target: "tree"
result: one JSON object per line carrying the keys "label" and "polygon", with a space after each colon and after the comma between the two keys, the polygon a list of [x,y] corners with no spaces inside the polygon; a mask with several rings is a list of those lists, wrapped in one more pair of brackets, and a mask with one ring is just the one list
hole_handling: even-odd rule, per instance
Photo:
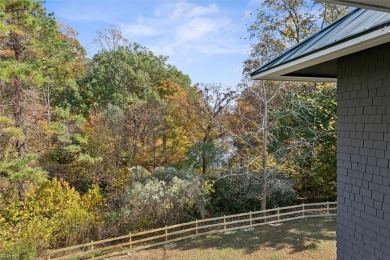
{"label": "tree", "polygon": [[[248,77],[248,73],[276,57],[287,49],[292,47],[299,43],[310,35],[348,13],[348,7],[325,3],[314,3],[308,0],[263,0],[258,9],[255,22],[248,27],[248,32],[251,40],[255,41],[251,46],[251,57],[244,62],[244,76]],[[314,13],[313,10],[319,10]]]}
{"label": "tree", "polygon": [[251,39],[256,41],[251,48],[251,57],[244,62],[244,80],[242,85],[252,91],[258,102],[260,102],[262,107],[261,116],[261,125],[260,129],[262,134],[262,146],[260,150],[262,154],[262,186],[261,190],[262,198],[261,205],[262,210],[266,208],[267,182],[267,158],[268,144],[271,140],[268,115],[271,104],[276,109],[275,105],[280,106],[282,102],[274,102],[281,100],[279,95],[283,95],[287,92],[280,89],[291,90],[310,87],[311,89],[315,88],[313,84],[305,84],[277,83],[265,82],[253,83],[249,81],[249,72],[263,64],[271,60],[285,50],[299,43],[311,34],[317,31],[319,27],[318,21],[321,20],[321,28],[326,24],[330,23],[346,12],[346,8],[327,4],[319,6],[320,10],[318,17],[311,10],[318,7],[305,0],[265,0],[259,7],[256,20],[248,29]]}
{"label": "tree", "polygon": [[[245,62],[244,74],[274,58],[287,48],[298,43],[316,30],[315,16],[309,11],[308,2],[301,0],[265,0],[259,8],[256,21],[248,28],[251,39],[255,38],[258,42],[252,46],[252,57]],[[262,152],[262,181],[261,192],[262,196],[261,205],[262,210],[266,210],[267,182],[268,175],[267,170],[267,159],[268,143],[270,139],[268,122],[269,122],[268,116],[269,108],[274,99],[279,95],[280,89],[285,88],[287,84],[277,83],[261,82],[253,84],[252,88],[257,100],[262,104],[262,117],[261,121],[262,143],[261,154]]]}
{"label": "tree", "polygon": [[297,183],[298,191],[302,196],[315,200],[320,199],[334,199],[336,194],[336,99],[336,89],[334,85],[317,85],[316,91],[304,91],[289,93],[283,100],[282,106],[271,115],[271,118],[279,120],[278,128],[272,130],[275,137],[270,146],[270,150],[281,164],[287,164],[291,170],[291,174]]}
{"label": "tree", "polygon": [[235,92],[229,89],[220,91],[224,88],[220,85],[210,84],[208,85],[200,86],[195,99],[188,106],[184,107],[186,111],[188,118],[195,123],[193,131],[195,131],[198,138],[190,150],[190,158],[192,157],[193,161],[200,166],[201,175],[206,175],[208,172],[208,167],[212,162],[212,158],[216,158],[216,153],[218,149],[216,147],[216,141],[226,136],[228,132],[223,126],[222,122],[226,120],[229,114],[236,96]]}
{"label": "tree", "polygon": [[320,4],[320,8],[321,12],[318,16],[319,16],[321,23],[320,29],[322,29],[326,26],[334,22],[341,17],[347,14],[349,10],[347,6],[342,5],[338,5],[327,3],[322,2],[318,4]]}
{"label": "tree", "polygon": [[50,132],[50,149],[43,151],[41,158],[41,166],[48,171],[51,178],[60,178],[66,181],[81,192],[85,192],[93,184],[98,184],[96,176],[94,176],[95,164],[101,160],[100,156],[87,149],[89,141],[87,137],[86,130],[87,121],[82,115],[78,115],[70,112],[70,108],[63,108],[55,107],[53,113],[53,120],[48,126],[47,132]]}
{"label": "tree", "polygon": [[281,97],[287,85],[287,84],[260,81],[255,83],[250,87],[246,88],[238,100],[237,105],[233,114],[234,119],[230,127],[234,132],[234,138],[237,149],[236,155],[232,159],[232,163],[241,167],[246,167],[252,171],[260,173],[261,178],[260,193],[259,197],[262,209],[265,209],[267,198],[267,186],[268,188],[267,180],[272,172],[267,164],[269,160],[268,155],[268,144],[273,138],[272,133],[268,131],[277,126],[277,121],[269,121],[269,113],[281,105]]}
{"label": "tree", "polygon": [[[16,160],[23,160],[31,152],[30,132],[31,128],[41,122],[43,109],[39,109],[39,105],[33,108],[32,104],[41,103],[40,95],[43,89],[56,88],[60,76],[66,80],[67,62],[78,57],[79,51],[71,40],[60,33],[52,15],[46,15],[41,1],[25,0],[13,0],[9,1],[1,1],[0,6],[1,19],[0,28],[0,79],[5,98],[2,113],[13,120],[13,127],[21,130],[25,138],[15,140],[15,146]],[[19,198],[23,201],[26,188],[24,178],[18,181]],[[65,69],[58,69],[61,64]],[[46,112],[50,109],[47,105]]]}
{"label": "tree", "polygon": [[164,80],[170,80],[179,84],[183,88],[189,88],[191,82],[188,76],[177,70],[177,68],[167,63],[169,57],[160,55],[158,56],[148,49],[136,43],[130,43],[117,31],[114,29],[99,33],[96,42],[103,48],[93,57],[89,67],[89,72],[80,83],[81,85],[80,89],[74,92],[74,98],[73,105],[83,112],[94,110],[100,111],[106,108],[108,104],[114,105],[124,109],[141,100],[159,99],[159,97],[154,86]]}

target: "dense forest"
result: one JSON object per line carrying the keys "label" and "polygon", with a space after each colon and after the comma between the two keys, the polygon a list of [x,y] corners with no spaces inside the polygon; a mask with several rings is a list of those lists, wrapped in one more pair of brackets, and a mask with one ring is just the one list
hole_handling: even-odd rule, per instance
{"label": "dense forest", "polygon": [[242,82],[230,89],[217,84],[193,84],[188,76],[169,63],[168,57],[156,55],[147,48],[124,38],[118,29],[110,28],[97,33],[95,43],[100,49],[93,57],[88,58],[73,29],[57,22],[53,14],[47,14],[42,1],[24,0],[0,0],[0,253],[11,253],[23,259],[33,258],[44,250],[125,234],[131,231],[146,229],[202,218],[289,205],[302,202],[334,200],[336,195],[336,98],[335,85],[320,83],[270,82],[252,82],[249,77],[249,72],[273,58],[347,12],[345,8],[328,4],[314,4],[310,1],[298,0],[260,0],[255,22],[248,27],[248,34],[252,43],[250,56],[244,61]]}

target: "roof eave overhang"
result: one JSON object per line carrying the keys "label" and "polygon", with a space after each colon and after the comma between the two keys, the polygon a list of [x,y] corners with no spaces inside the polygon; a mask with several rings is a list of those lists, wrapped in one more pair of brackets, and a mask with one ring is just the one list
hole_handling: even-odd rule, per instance
{"label": "roof eave overhang", "polygon": [[264,80],[287,81],[306,81],[329,82],[337,82],[336,78],[321,77],[315,76],[308,76],[302,77],[293,75],[295,71],[296,71],[316,65],[354,53],[389,42],[390,32],[390,26],[388,26],[343,42],[299,58],[273,68],[260,72],[250,78],[253,80]]}
{"label": "roof eave overhang", "polygon": [[364,9],[368,9],[386,12],[390,12],[390,2],[384,2],[381,4],[374,4],[369,0],[321,0],[313,0],[316,2],[325,2],[333,4],[351,6],[360,8]]}
{"label": "roof eave overhang", "polygon": [[310,82],[330,82],[335,83],[337,82],[337,78],[321,77],[316,77],[296,76],[276,76],[278,77],[268,76],[270,77],[266,77],[258,78],[252,77],[252,80],[258,80],[277,81],[291,81]]}

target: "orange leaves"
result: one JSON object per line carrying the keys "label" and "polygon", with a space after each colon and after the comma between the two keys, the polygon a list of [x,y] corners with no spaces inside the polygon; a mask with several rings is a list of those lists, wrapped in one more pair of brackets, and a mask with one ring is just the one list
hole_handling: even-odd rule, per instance
{"label": "orange leaves", "polygon": [[15,56],[15,51],[14,51],[10,49],[0,49],[0,59],[5,59],[14,58]]}
{"label": "orange leaves", "polygon": [[184,91],[180,85],[170,80],[161,80],[154,86],[162,99],[170,100],[174,99],[179,96],[183,95]]}

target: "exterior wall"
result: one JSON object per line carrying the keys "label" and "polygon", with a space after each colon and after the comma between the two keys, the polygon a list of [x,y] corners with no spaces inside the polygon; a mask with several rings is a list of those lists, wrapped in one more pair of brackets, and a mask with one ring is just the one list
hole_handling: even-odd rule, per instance
{"label": "exterior wall", "polygon": [[338,149],[337,156],[338,178],[338,206],[337,229],[337,249],[338,259],[390,259],[390,175],[389,171],[390,149],[390,43],[389,43],[338,59]]}

